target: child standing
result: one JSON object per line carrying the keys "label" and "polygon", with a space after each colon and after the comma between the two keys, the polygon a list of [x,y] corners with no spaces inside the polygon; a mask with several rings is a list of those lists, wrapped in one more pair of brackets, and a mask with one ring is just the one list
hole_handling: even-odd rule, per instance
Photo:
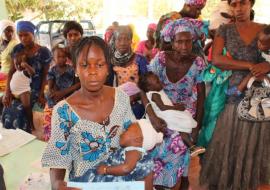
{"label": "child standing", "polygon": [[196,147],[190,137],[190,133],[191,133],[193,128],[197,127],[197,123],[192,117],[192,116],[185,108],[182,104],[175,104],[174,106],[169,98],[163,90],[163,86],[161,82],[157,76],[152,72],[148,72],[148,73],[140,77],[139,84],[140,89],[146,92],[147,97],[151,105],[157,116],[165,120],[169,129],[175,131],[179,131],[182,138],[184,142],[189,148],[191,152],[191,156],[193,157],[205,152],[205,149],[201,147]]}
{"label": "child standing", "polygon": [[47,78],[48,82],[48,91],[46,96],[47,100],[47,104],[44,111],[45,112],[44,121],[44,128],[45,126],[44,134],[45,132],[44,137],[46,141],[48,141],[50,137],[51,131],[51,123],[50,125],[51,119],[52,109],[55,104],[61,100],[65,98],[71,94],[80,87],[80,84],[75,76],[75,72],[74,67],[68,64],[67,63],[67,54],[64,48],[63,48],[59,45],[52,49],[55,63],[55,65],[49,70]]}
{"label": "child standing", "polygon": [[27,131],[30,132],[34,129],[33,120],[33,115],[32,111],[31,100],[30,85],[31,81],[30,77],[34,75],[35,75],[35,71],[33,67],[32,67],[27,63],[27,59],[26,55],[23,51],[22,53],[18,53],[15,55],[14,62],[15,67],[16,71],[15,72],[12,76],[10,83],[10,88],[12,95],[16,98],[20,99],[21,102],[26,112],[27,117],[29,124]]}

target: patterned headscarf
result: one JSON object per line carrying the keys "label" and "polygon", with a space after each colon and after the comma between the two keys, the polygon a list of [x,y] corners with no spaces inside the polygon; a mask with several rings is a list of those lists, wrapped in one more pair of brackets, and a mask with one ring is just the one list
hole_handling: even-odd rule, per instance
{"label": "patterned headscarf", "polygon": [[133,35],[131,28],[128,26],[120,25],[114,33],[110,42],[110,47],[112,55],[111,62],[113,65],[118,66],[122,66],[129,62],[133,57],[134,54],[131,47],[130,48],[128,52],[124,54],[122,54],[116,49],[115,44],[116,40],[119,36],[119,35],[123,33],[127,33],[130,39],[132,39]]}
{"label": "patterned headscarf", "polygon": [[203,33],[199,30],[198,26],[203,25],[203,23],[201,23],[201,21],[193,19],[187,18],[182,18],[184,19],[179,19],[171,22],[167,24],[161,32],[161,36],[162,36],[165,42],[172,42],[173,39],[177,33],[184,32],[190,32],[194,41],[195,41],[201,38],[202,34]]}
{"label": "patterned headscarf", "polygon": [[152,23],[148,25],[148,29],[150,29],[154,31],[156,31],[157,27],[157,25],[158,24]]}
{"label": "patterned headscarf", "polygon": [[161,37],[161,33],[162,29],[166,26],[165,25],[172,21],[182,18],[182,17],[179,12],[172,12],[161,16],[157,25],[157,28],[155,33],[156,45],[157,48],[160,48]]}
{"label": "patterned headscarf", "polygon": [[204,6],[205,5],[207,0],[185,0],[185,4],[189,5],[200,6]]}

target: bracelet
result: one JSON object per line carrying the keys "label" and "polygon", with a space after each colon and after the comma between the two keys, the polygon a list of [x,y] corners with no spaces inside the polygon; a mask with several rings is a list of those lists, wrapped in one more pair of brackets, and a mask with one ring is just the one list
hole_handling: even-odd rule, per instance
{"label": "bracelet", "polygon": [[142,115],[141,119],[145,117],[147,113],[147,109],[149,105],[151,105],[150,101],[149,103],[146,104],[145,108],[145,112],[143,116]]}
{"label": "bracelet", "polygon": [[103,170],[105,170],[103,172],[105,173],[103,174],[107,174],[107,166],[105,166]]}
{"label": "bracelet", "polygon": [[150,101],[149,103],[147,103],[145,107],[145,112],[150,104],[151,105]]}

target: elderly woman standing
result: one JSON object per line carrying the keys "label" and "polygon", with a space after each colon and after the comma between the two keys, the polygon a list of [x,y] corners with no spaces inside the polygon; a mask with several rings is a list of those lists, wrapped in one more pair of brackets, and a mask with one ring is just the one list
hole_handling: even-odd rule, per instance
{"label": "elderly woman standing", "polygon": [[[214,133],[202,162],[201,179],[201,183],[208,185],[210,190],[215,190],[256,189],[260,184],[269,183],[270,171],[270,150],[269,146],[270,142],[270,122],[256,122],[241,120],[238,118],[237,107],[243,96],[232,95],[228,95],[224,110],[219,116]],[[255,0],[227,0],[235,18],[235,23],[223,25],[218,29],[214,42],[213,49],[213,63],[222,70],[232,70],[232,75],[229,79],[229,88],[239,85],[242,80],[251,72],[255,76],[264,75],[270,71],[270,65],[263,60],[257,46],[258,34],[262,29],[263,25],[253,22],[250,17]],[[227,49],[231,56],[231,58],[222,54],[223,48]]]}
{"label": "elderly woman standing", "polygon": [[10,69],[12,63],[11,58],[11,53],[15,45],[18,43],[15,36],[15,26],[13,22],[8,20],[3,20],[1,21],[0,22],[0,62],[1,66],[0,75],[0,91],[5,91],[5,90],[7,75]]}
{"label": "elderly woman standing", "polygon": [[[45,102],[44,93],[44,89],[46,82],[46,76],[48,71],[49,65],[52,59],[51,53],[46,47],[42,47],[34,42],[34,34],[35,26],[31,22],[27,21],[19,21],[17,24],[17,33],[19,37],[20,43],[13,48],[12,55],[13,60],[18,53],[23,53],[26,57],[26,61],[30,66],[34,68],[36,74],[31,77],[31,82],[30,86],[31,90],[31,103],[33,107],[36,102],[40,108],[44,106]],[[31,132],[31,127],[30,129],[29,122],[26,118],[25,112],[20,101],[12,96],[10,88],[10,81],[16,69],[15,68],[13,61],[8,75],[6,91],[3,100],[4,107],[2,118],[3,126],[10,129],[19,128],[29,132]]]}
{"label": "elderly woman standing", "polygon": [[[139,75],[141,75],[147,72],[147,66],[148,62],[144,56],[134,53],[131,47],[132,41],[132,36],[133,36],[131,28],[128,26],[119,26],[115,32],[113,37],[111,46],[112,52],[111,62],[113,66],[113,70],[116,76],[116,86],[122,85],[128,82],[136,85],[139,79]],[[131,100],[132,110],[138,120],[144,115],[144,109],[143,105],[138,102],[139,97],[139,93],[136,93],[130,96]]]}
{"label": "elderly woman standing", "polygon": [[[204,96],[204,84],[202,80],[201,74],[205,66],[204,60],[200,57],[193,54],[192,49],[193,40],[198,39],[196,28],[189,20],[180,19],[170,23],[163,29],[161,34],[164,39],[172,44],[173,51],[163,51],[159,52],[148,67],[148,69],[156,74],[163,83],[164,89],[165,92],[174,104],[182,104],[192,115],[200,126],[202,119],[202,115]],[[181,176],[187,176],[190,156],[187,148],[183,142],[179,133],[167,129],[163,143],[154,150],[153,153],[155,165],[154,174],[154,185],[159,186],[167,187],[178,190],[181,183]],[[154,123],[158,119],[147,107],[147,112],[152,123]],[[193,140],[196,140],[198,129],[192,131]]]}

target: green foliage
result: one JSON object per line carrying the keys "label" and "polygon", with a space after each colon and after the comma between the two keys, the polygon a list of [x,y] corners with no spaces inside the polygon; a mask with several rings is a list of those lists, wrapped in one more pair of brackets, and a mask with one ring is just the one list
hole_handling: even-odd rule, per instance
{"label": "green foliage", "polygon": [[51,20],[56,19],[81,19],[86,15],[91,18],[93,18],[103,6],[102,1],[98,0],[86,0],[82,1],[74,0],[57,0],[59,1],[53,0],[6,0],[7,9],[9,14],[9,18],[14,21],[22,18],[25,12],[30,11],[34,13],[33,19]]}

